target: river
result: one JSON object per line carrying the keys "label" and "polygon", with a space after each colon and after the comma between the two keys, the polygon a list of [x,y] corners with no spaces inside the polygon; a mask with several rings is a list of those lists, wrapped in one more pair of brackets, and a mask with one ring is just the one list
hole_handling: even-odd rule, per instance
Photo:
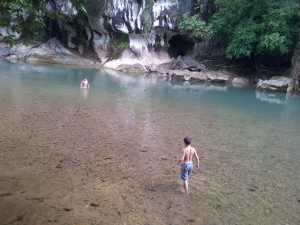
{"label": "river", "polygon": [[[237,88],[230,85],[220,84],[177,82],[150,75],[130,75],[114,71],[57,65],[0,61],[0,212],[0,224],[44,224],[49,222],[59,224],[271,224],[300,224],[300,140],[299,136],[300,118],[300,97],[277,93],[255,91],[254,87]],[[190,195],[181,194],[179,170],[171,168],[180,157],[184,136],[191,136],[200,159],[200,170],[194,169],[189,181]],[[84,76],[88,79],[91,88],[80,90],[79,85]]]}

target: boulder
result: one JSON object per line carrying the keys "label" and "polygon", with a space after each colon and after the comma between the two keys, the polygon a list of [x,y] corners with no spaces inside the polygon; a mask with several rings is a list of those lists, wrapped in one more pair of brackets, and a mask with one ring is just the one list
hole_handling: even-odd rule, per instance
{"label": "boulder", "polygon": [[204,70],[198,71],[192,70],[185,68],[186,69],[181,68],[177,68],[176,65],[179,61],[183,61],[182,60],[179,56],[178,59],[174,60],[170,63],[164,63],[157,66],[158,67],[158,71],[157,72],[162,75],[168,77],[173,80],[189,81],[204,82],[212,82],[225,83],[229,81],[232,75],[226,71],[220,71],[222,70],[214,71]]}
{"label": "boulder", "polygon": [[184,69],[188,69],[192,71],[200,71],[206,69],[206,66],[193,58],[189,55],[187,55],[183,57],[178,56],[178,57],[175,61],[174,59],[175,67],[177,68]]}
{"label": "boulder", "polygon": [[208,71],[192,72],[186,69],[184,70],[169,70],[168,72],[169,78],[170,76],[172,80],[193,81],[200,82],[211,82],[226,83],[229,79],[229,75],[224,74],[218,71]]}
{"label": "boulder", "polygon": [[30,46],[26,46],[22,44],[18,44],[11,47],[3,42],[1,42],[0,45],[0,57],[3,57],[7,59],[8,60],[17,60],[22,59],[27,56],[30,51],[33,48]]}
{"label": "boulder", "polygon": [[11,49],[9,46],[3,43],[0,43],[0,57],[4,57],[10,55]]}
{"label": "boulder", "polygon": [[114,60],[109,61],[103,64],[104,69],[105,68],[117,70],[136,71],[147,71],[146,67],[145,67],[143,62],[139,59],[129,50],[124,50],[119,58]]}
{"label": "boulder", "polygon": [[270,91],[285,92],[289,92],[292,90],[293,84],[293,79],[282,76],[275,76],[268,80],[263,80],[259,79],[256,86],[259,90]]}
{"label": "boulder", "polygon": [[241,87],[249,85],[249,80],[247,78],[241,77],[235,77],[237,78],[233,78],[232,83],[233,86],[236,87]]}

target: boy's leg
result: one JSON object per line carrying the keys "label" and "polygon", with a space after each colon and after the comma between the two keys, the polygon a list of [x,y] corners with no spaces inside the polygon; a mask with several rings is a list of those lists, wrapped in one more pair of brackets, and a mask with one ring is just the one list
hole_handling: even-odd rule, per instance
{"label": "boy's leg", "polygon": [[187,194],[189,194],[188,189],[188,181],[186,180],[182,183],[184,183],[184,187],[186,195]]}

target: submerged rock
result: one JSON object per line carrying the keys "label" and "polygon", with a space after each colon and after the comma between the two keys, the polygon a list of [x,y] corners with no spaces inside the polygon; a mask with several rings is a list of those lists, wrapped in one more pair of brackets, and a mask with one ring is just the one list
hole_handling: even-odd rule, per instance
{"label": "submerged rock", "polygon": [[100,207],[100,203],[91,203],[90,205],[94,207]]}
{"label": "submerged rock", "polygon": [[261,90],[272,91],[284,92],[288,92],[292,91],[293,83],[293,79],[282,76],[275,76],[268,80],[263,80],[259,79],[257,83],[256,87]]}

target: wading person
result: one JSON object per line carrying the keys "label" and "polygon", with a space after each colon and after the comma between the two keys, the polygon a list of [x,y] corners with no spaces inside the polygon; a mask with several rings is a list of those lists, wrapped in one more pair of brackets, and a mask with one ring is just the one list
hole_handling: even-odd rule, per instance
{"label": "wading person", "polygon": [[89,88],[89,84],[87,79],[85,78],[84,78],[81,83],[80,86],[82,88]]}
{"label": "wading person", "polygon": [[184,188],[185,190],[183,191],[187,194],[189,194],[188,187],[188,179],[190,175],[193,168],[193,164],[192,159],[194,157],[196,158],[197,162],[196,168],[199,169],[199,158],[195,149],[192,147],[191,146],[192,139],[190,137],[186,137],[185,136],[184,141],[185,148],[182,149],[182,155],[181,157],[174,166],[174,170],[181,162],[180,178],[183,182]]}

